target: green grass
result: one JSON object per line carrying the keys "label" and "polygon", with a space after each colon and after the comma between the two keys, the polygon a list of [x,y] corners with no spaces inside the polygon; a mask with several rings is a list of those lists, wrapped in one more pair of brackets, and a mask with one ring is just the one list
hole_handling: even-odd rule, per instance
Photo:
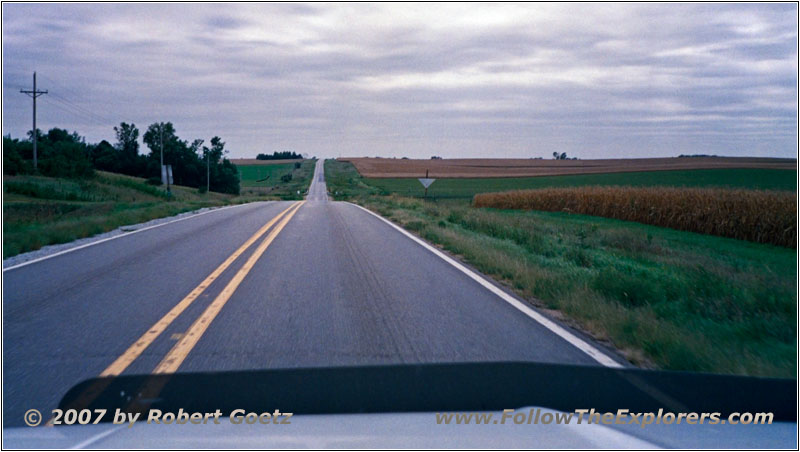
{"label": "green grass", "polygon": [[[288,200],[302,199],[307,191],[311,181],[315,160],[308,160],[298,161],[300,167],[296,169],[294,163],[254,165],[241,165],[237,166],[240,175],[241,195],[267,196],[273,198]],[[283,181],[281,176],[291,174],[291,180]]]}
{"label": "green grass", "polygon": [[328,191],[333,195],[333,199],[340,200],[345,200],[354,197],[366,195],[387,194],[389,193],[366,183],[373,180],[361,177],[353,165],[348,162],[341,162],[334,160],[324,160],[324,166],[325,178]]}
{"label": "green grass", "polygon": [[796,250],[609,219],[563,213],[507,211],[471,208],[462,200],[432,202],[395,195],[386,195],[339,162],[327,161],[326,178],[330,190],[336,197],[358,202],[458,256],[542,308],[554,310],[568,322],[619,348],[630,360],[645,367],[765,376],[793,377],[796,373],[797,304],[796,295]]}
{"label": "green grass", "polygon": [[234,202],[241,202],[239,198],[217,193],[200,194],[196,188],[172,186],[172,194],[168,196],[162,188],[149,185],[142,179],[111,173],[98,172],[94,178],[79,181],[35,176],[4,176],[3,183],[4,196],[3,209],[3,258],[54,244],[63,243],[108,231],[124,225],[133,224],[210,206],[218,206]]}
{"label": "green grass", "polygon": [[[551,176],[516,178],[489,178],[439,179],[428,189],[428,196],[443,198],[472,198],[475,194],[480,193],[552,187],[565,187],[595,185],[660,186],[713,187],[745,188],[796,191],[796,171],[790,170],[755,169],[712,169],[706,170],[661,171]],[[364,182],[384,193],[397,193],[405,196],[420,197],[424,195],[424,189],[417,179],[395,178],[364,178]]]}
{"label": "green grass", "polygon": [[[292,172],[294,168],[294,163],[289,164],[257,165],[241,165],[237,166],[240,174],[241,187],[267,187],[277,185],[280,181],[281,176]],[[267,181],[257,182],[257,181],[268,177]]]}

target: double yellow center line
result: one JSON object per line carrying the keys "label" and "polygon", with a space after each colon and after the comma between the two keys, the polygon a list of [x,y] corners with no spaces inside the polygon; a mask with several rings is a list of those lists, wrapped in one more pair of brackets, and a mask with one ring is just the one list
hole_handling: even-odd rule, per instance
{"label": "double yellow center line", "polygon": [[[167,374],[176,372],[194,346],[258,260],[299,209],[306,201],[299,201],[284,210],[264,225],[227,258],[193,290],[150,328],[110,365],[101,373],[99,377],[110,377],[97,380],[80,394],[69,406],[79,410],[89,406],[110,384],[114,377],[119,375],[135,361],[170,325],[184,311],[239,257],[254,243],[277,223],[276,227],[271,231],[222,291],[206,309],[154,370],[153,374]],[[165,380],[160,380],[155,383],[148,381],[147,393],[157,394]],[[45,425],[53,427],[52,417]]]}
{"label": "double yellow center line", "polygon": [[149,329],[109,366],[101,373],[100,377],[118,376],[136,360],[152,342],[167,329],[170,324],[194,302],[231,264],[276,223],[280,222],[261,243],[233,278],[205,311],[195,322],[157,367],[153,373],[171,373],[176,371],[210,324],[264,252],[303,204],[306,201],[300,201],[293,204],[264,225],[246,241],[194,289]]}

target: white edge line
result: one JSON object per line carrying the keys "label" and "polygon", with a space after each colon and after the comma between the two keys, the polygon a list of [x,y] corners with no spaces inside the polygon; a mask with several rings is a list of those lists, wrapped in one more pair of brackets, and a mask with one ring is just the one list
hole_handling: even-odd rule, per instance
{"label": "white edge line", "polygon": [[110,435],[111,434],[124,427],[125,426],[117,426],[93,436],[69,448],[70,449],[83,449]]}
{"label": "white edge line", "polygon": [[38,258],[15,265],[7,267],[2,270],[4,272],[22,267],[48,259],[55,257],[105,242],[148,230],[167,225],[188,219],[195,218],[209,213],[222,211],[231,208],[247,205],[252,203],[244,203],[229,206],[225,206],[218,208],[172,220],[167,222],[157,224],[99,240],[74,247],[52,254]]}
{"label": "white edge line", "polygon": [[625,367],[601,351],[544,316],[503,291],[487,280],[419,238],[383,217],[359,205],[346,202],[361,209],[378,218],[459,270],[505,301],[548,329],[604,366],[615,368]]}

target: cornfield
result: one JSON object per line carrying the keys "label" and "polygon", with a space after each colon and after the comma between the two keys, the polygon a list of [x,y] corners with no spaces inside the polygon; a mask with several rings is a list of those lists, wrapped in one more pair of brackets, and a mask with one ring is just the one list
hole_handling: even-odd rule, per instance
{"label": "cornfield", "polygon": [[579,187],[575,188],[559,188],[477,194],[473,199],[473,207],[551,211],[561,211],[612,218],[677,229],[793,248],[797,247],[797,201],[794,192],[709,188],[690,188],[656,187],[641,188],[627,187]]}

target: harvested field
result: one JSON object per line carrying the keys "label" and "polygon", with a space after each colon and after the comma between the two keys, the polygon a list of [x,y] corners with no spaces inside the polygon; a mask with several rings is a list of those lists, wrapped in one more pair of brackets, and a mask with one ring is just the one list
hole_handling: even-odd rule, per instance
{"label": "harvested field", "polygon": [[298,162],[304,162],[304,159],[290,159],[268,160],[261,160],[253,158],[241,158],[237,159],[228,159],[235,165],[269,165],[288,164]]}
{"label": "harvested field", "polygon": [[659,187],[644,188],[622,187],[578,187],[574,188],[559,188],[479,194],[474,197],[473,207],[550,211],[562,211],[617,219],[694,232],[795,248],[797,231],[797,201],[794,193],[774,191]]}
{"label": "harvested field", "polygon": [[340,158],[339,161],[352,162],[362,177],[377,178],[424,178],[427,170],[431,178],[489,178],[545,176],[577,174],[611,173],[674,170],[738,168],[785,169],[796,169],[798,162],[794,159],[762,158],[750,157],[675,157],[670,158],[575,160],[515,159],[452,159],[426,160],[371,158]]}

